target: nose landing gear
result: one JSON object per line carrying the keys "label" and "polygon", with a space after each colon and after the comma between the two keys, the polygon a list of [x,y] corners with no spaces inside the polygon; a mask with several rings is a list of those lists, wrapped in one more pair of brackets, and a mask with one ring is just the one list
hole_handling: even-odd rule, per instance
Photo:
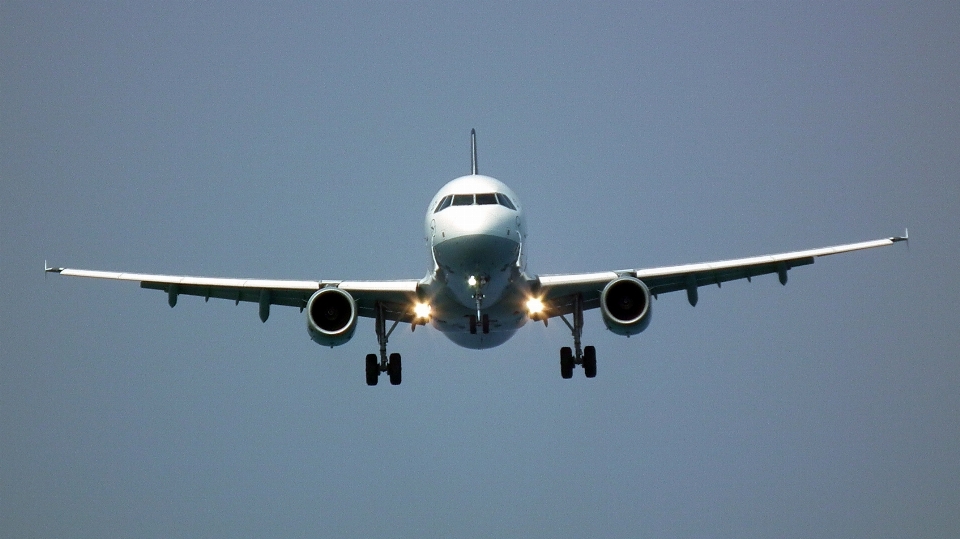
{"label": "nose landing gear", "polygon": [[467,281],[469,286],[475,290],[472,296],[475,302],[476,308],[476,315],[469,316],[469,328],[470,334],[477,334],[479,324],[483,334],[488,334],[490,330],[489,315],[481,313],[484,298],[483,289],[490,279],[488,275],[481,275],[478,277],[471,275]]}
{"label": "nose landing gear", "polygon": [[[489,316],[486,314],[481,314],[480,319],[479,325],[482,330],[482,334],[489,334],[490,330],[490,325]],[[469,318],[469,330],[471,334],[477,334],[478,328],[478,320],[476,316],[470,315]]]}

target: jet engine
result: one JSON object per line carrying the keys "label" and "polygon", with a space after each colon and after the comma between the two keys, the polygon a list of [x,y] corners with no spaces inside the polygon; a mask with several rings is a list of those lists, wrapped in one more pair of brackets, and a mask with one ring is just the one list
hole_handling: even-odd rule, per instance
{"label": "jet engine", "polygon": [[353,335],[356,328],[357,314],[356,304],[353,298],[347,291],[332,287],[318,290],[309,299],[306,306],[308,331],[312,340],[320,345],[333,347],[346,343]]}
{"label": "jet engine", "polygon": [[603,319],[607,328],[614,333],[627,336],[640,333],[649,325],[651,317],[651,295],[646,285],[641,281],[633,277],[623,276],[608,283],[602,291],[600,299],[600,306]]}

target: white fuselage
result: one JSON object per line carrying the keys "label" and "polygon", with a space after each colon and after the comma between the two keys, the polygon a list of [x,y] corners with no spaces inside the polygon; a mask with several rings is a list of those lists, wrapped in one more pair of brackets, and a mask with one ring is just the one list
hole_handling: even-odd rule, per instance
{"label": "white fuselage", "polygon": [[468,175],[453,180],[440,189],[431,202],[425,218],[425,236],[434,266],[424,282],[432,309],[431,324],[457,344],[470,348],[490,348],[506,342],[527,320],[525,303],[529,296],[524,270],[523,242],[526,236],[526,225],[518,197],[508,186],[493,178],[481,175]]}

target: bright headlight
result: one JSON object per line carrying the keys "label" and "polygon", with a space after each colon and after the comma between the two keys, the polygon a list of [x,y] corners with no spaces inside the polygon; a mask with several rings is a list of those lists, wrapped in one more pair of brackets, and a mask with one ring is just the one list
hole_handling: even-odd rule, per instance
{"label": "bright headlight", "polygon": [[534,297],[527,301],[526,306],[530,315],[533,316],[540,314],[544,311],[544,305],[542,301],[538,298]]}
{"label": "bright headlight", "polygon": [[414,313],[417,319],[428,319],[431,314],[431,305],[424,303],[418,303],[414,305]]}

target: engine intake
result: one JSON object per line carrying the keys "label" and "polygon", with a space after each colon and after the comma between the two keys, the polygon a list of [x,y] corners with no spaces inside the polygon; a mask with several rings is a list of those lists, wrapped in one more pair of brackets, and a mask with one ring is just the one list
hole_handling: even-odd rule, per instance
{"label": "engine intake", "polygon": [[650,322],[651,317],[650,300],[651,296],[649,290],[643,282],[633,277],[625,276],[609,282],[602,291],[600,299],[600,306],[603,319],[607,328],[614,333],[627,336],[637,334],[646,329]]}
{"label": "engine intake", "polygon": [[312,340],[320,345],[334,347],[345,343],[350,340],[356,328],[357,312],[356,304],[352,296],[347,292],[338,288],[323,288],[314,293],[308,301],[306,306],[308,331]]}

